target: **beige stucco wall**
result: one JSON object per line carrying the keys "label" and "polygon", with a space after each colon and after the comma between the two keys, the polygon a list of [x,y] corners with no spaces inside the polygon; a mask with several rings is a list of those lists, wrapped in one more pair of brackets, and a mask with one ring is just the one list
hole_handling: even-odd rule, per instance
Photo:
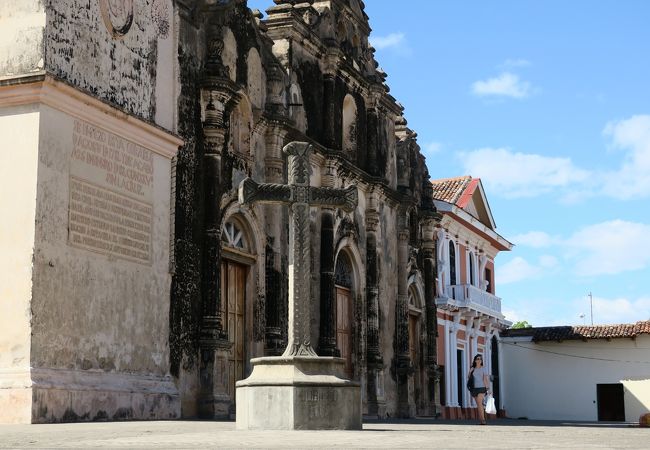
{"label": "beige stucco wall", "polygon": [[634,379],[623,379],[621,381],[624,386],[624,396],[626,420],[631,421],[638,421],[641,415],[650,413],[650,374],[646,375],[647,376]]}
{"label": "beige stucco wall", "polygon": [[4,219],[0,222],[0,328],[0,397],[0,422],[29,422],[31,407],[31,393],[29,386],[31,316],[30,303],[32,295],[32,262],[34,242],[36,198],[39,112],[34,105],[5,108],[0,103],[0,134],[6,140],[0,148],[0,208]]}

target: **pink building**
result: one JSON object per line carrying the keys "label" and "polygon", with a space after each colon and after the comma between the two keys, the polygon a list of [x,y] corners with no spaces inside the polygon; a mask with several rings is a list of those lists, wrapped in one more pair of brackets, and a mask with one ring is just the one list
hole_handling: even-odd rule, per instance
{"label": "pink building", "polygon": [[493,391],[498,409],[501,390],[500,383],[498,346],[499,332],[511,325],[501,312],[501,300],[496,294],[495,258],[499,252],[512,250],[513,245],[496,232],[496,226],[480,179],[469,176],[432,180],[435,206],[442,216],[436,232],[438,273],[436,284],[436,296],[438,328],[437,355],[440,372],[440,393],[441,413],[444,418],[470,418],[476,416],[476,407],[465,384],[473,356],[480,353],[493,377]]}

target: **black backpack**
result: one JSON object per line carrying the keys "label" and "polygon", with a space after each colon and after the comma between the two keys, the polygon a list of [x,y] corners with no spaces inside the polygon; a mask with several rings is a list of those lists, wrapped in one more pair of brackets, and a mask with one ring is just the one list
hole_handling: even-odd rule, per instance
{"label": "black backpack", "polygon": [[471,391],[472,390],[474,389],[474,383],[473,370],[474,370],[473,368],[470,372],[469,377],[467,381],[467,389]]}

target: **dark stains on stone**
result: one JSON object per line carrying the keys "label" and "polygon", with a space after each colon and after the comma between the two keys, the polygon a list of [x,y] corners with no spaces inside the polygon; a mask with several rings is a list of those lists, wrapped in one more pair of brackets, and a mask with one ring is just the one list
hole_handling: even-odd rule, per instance
{"label": "dark stains on stone", "polygon": [[[321,71],[317,62],[311,62],[303,61],[296,68],[296,73],[302,94],[305,112],[307,117],[307,128],[306,133],[308,137],[318,142],[323,142],[324,135],[323,131],[324,121],[324,114],[323,107],[324,103],[323,80],[323,76]],[[340,139],[339,144],[338,148],[340,148]]]}
{"label": "dark stains on stone", "polygon": [[173,277],[170,310],[170,359],[171,373],[178,377],[182,361],[184,370],[194,367],[198,354],[198,338],[201,315],[201,259],[202,235],[200,228],[202,220],[202,210],[201,173],[200,166],[203,150],[198,80],[200,75],[200,62],[191,46],[197,41],[190,41],[188,47],[180,46],[178,60],[181,91],[178,100],[178,131],[185,143],[177,155],[176,170],[175,229],[175,260],[176,271]]}
{"label": "dark stains on stone", "polygon": [[134,412],[132,408],[131,407],[125,408],[127,407],[123,407],[117,409],[112,418],[112,419],[117,421],[122,420],[132,420],[134,417]]}
{"label": "dark stains on stone", "polygon": [[86,413],[82,415],[78,415],[73,409],[69,408],[67,409],[66,409],[63,415],[60,420],[60,422],[73,422],[88,421],[90,417],[90,413]]}
{"label": "dark stains on stone", "polygon": [[148,121],[155,121],[155,98],[158,33],[153,33],[146,27],[153,19],[145,15],[140,16],[140,20],[124,39],[111,41],[103,27],[102,19],[96,16],[99,7],[86,0],[70,0],[65,7],[51,0],[46,3],[47,20],[44,39],[47,44],[43,53],[43,57],[46,71],[60,79],[90,93],[128,113]]}
{"label": "dark stains on stone", "polygon": [[109,419],[109,417],[106,411],[102,410],[99,410],[93,418],[92,421],[108,421]]}

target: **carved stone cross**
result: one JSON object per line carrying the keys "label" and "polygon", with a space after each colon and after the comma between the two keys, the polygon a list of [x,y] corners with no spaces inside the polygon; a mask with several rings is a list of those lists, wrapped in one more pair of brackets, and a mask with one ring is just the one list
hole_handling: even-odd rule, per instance
{"label": "carved stone cross", "polygon": [[285,204],[290,206],[289,243],[289,318],[288,345],[283,356],[317,356],[311,345],[310,315],[311,311],[310,302],[311,291],[310,286],[311,261],[310,254],[311,249],[310,228],[310,207],[337,207],[349,212],[356,207],[358,200],[357,188],[353,185],[346,189],[310,187],[310,162],[311,144],[303,142],[291,142],[282,149],[288,156],[288,184],[258,184],[250,178],[243,179],[239,188],[239,203],[244,204],[257,202]]}

